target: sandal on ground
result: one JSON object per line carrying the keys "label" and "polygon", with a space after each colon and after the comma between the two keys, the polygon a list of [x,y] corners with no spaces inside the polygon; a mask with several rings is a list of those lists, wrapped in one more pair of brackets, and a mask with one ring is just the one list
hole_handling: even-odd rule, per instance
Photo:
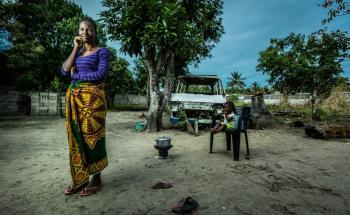
{"label": "sandal on ground", "polygon": [[94,186],[92,186],[90,187],[89,186],[85,187],[80,193],[80,196],[88,196],[94,194],[98,193],[96,192],[102,187],[100,186],[96,186],[98,187]]}
{"label": "sandal on ground", "polygon": [[77,188],[75,188],[72,186],[67,186],[69,187],[65,189],[64,194],[67,195],[71,195],[76,193],[82,190],[88,183],[86,183],[82,185]]}
{"label": "sandal on ground", "polygon": [[156,183],[150,188],[157,189],[162,189],[171,188],[172,186],[172,184],[168,182],[162,181]]}
{"label": "sandal on ground", "polygon": [[172,208],[172,212],[173,212],[184,215],[191,215],[195,214],[197,209],[199,206],[198,202],[193,199],[194,198],[188,197],[184,200],[181,200],[177,205]]}

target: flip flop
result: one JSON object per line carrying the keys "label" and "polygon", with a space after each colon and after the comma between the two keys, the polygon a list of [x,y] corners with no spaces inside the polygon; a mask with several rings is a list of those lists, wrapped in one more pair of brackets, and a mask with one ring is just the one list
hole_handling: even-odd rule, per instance
{"label": "flip flop", "polygon": [[101,186],[96,187],[94,186],[92,187],[86,187],[80,192],[80,196],[84,197],[85,196],[90,196],[88,195],[96,194],[99,189],[100,191]]}
{"label": "flip flop", "polygon": [[198,202],[193,199],[194,198],[188,197],[184,200],[181,200],[177,205],[172,208],[172,212],[173,212],[184,215],[191,215],[195,214],[199,206]]}
{"label": "flip flop", "polygon": [[156,189],[162,189],[171,188],[172,186],[172,184],[168,182],[167,182],[162,181],[158,182],[151,187],[151,188]]}
{"label": "flip flop", "polygon": [[78,192],[78,189],[73,188],[75,187],[70,186],[69,185],[67,189],[65,189],[64,194],[66,195],[70,195],[74,194]]}
{"label": "flip flop", "polygon": [[67,195],[71,195],[77,193],[83,189],[84,189],[84,187],[88,185],[88,182],[86,182],[86,183],[82,185],[77,188],[72,187],[74,186],[69,186],[67,187],[69,188],[65,189],[64,194]]}

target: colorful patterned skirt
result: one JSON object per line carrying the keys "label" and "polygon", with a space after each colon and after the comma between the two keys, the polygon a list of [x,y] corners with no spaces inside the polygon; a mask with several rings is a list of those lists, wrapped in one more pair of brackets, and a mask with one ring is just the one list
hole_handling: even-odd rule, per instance
{"label": "colorful patterned skirt", "polygon": [[78,82],[76,83],[72,83],[66,93],[66,116],[67,118],[66,125],[68,137],[69,149],[69,156],[72,180],[73,180],[73,186],[76,188],[84,184],[89,180],[89,176],[102,171],[108,165],[105,141],[105,132],[106,104],[104,87],[104,83]]}

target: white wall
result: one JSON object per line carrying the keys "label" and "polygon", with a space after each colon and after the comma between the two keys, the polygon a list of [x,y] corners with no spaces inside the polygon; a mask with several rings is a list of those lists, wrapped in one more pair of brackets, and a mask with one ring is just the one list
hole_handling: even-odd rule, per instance
{"label": "white wall", "polygon": [[[302,105],[306,104],[310,101],[311,97],[311,94],[307,93],[296,93],[298,94],[288,96],[288,103],[294,105]],[[265,104],[281,104],[283,101],[283,95],[281,94],[265,94],[264,97]],[[251,95],[242,95],[238,96],[238,101],[241,102],[248,104],[252,103],[251,102]],[[343,92],[344,96],[344,98],[348,101],[350,101],[350,92]]]}

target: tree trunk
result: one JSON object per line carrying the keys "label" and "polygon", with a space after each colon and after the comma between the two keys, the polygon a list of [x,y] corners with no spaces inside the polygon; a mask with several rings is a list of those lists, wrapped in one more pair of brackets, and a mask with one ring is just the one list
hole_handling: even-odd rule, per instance
{"label": "tree trunk", "polygon": [[254,111],[258,113],[265,114],[265,113],[269,113],[269,111],[268,111],[264,101],[263,93],[259,93],[256,95],[252,96],[252,107],[253,111]]}
{"label": "tree trunk", "polygon": [[148,68],[149,72],[149,80],[150,96],[150,100],[147,117],[147,130],[151,132],[158,131],[160,130],[158,123],[160,109],[159,98],[159,78],[156,72],[153,68]]}
{"label": "tree trunk", "polygon": [[[150,105],[150,86],[151,85],[147,84],[147,109]],[[150,83],[149,73],[147,76],[147,83]]]}
{"label": "tree trunk", "polygon": [[160,90],[159,83],[160,79],[159,75],[162,68],[164,67],[165,61],[168,57],[168,50],[162,49],[158,52],[158,56],[157,61],[155,55],[155,49],[146,47],[145,47],[147,67],[149,76],[149,80],[148,85],[149,85],[150,101],[147,116],[146,115],[147,123],[147,131],[151,132],[160,131],[162,128],[162,124],[160,123],[162,118],[162,114],[160,100]]}
{"label": "tree trunk", "polygon": [[315,90],[314,89],[313,94],[311,98],[311,115],[312,113],[311,117],[313,121],[318,120],[319,116],[316,115],[317,105],[317,91]]}
{"label": "tree trunk", "polygon": [[271,124],[272,115],[271,114],[268,110],[265,104],[264,100],[263,93],[258,93],[258,94],[253,96],[252,99],[252,116],[253,126],[254,124],[256,129],[261,129]]}
{"label": "tree trunk", "polygon": [[168,103],[170,99],[171,91],[172,91],[175,79],[174,62],[174,54],[175,53],[171,52],[167,60],[166,69],[166,75],[164,83],[163,96],[160,109],[160,114],[159,112],[160,117],[158,119],[158,123],[161,127],[161,129],[163,129],[162,116],[163,113],[166,108]]}
{"label": "tree trunk", "polygon": [[288,102],[288,96],[286,92],[283,92],[282,95],[282,104],[287,104]]}

